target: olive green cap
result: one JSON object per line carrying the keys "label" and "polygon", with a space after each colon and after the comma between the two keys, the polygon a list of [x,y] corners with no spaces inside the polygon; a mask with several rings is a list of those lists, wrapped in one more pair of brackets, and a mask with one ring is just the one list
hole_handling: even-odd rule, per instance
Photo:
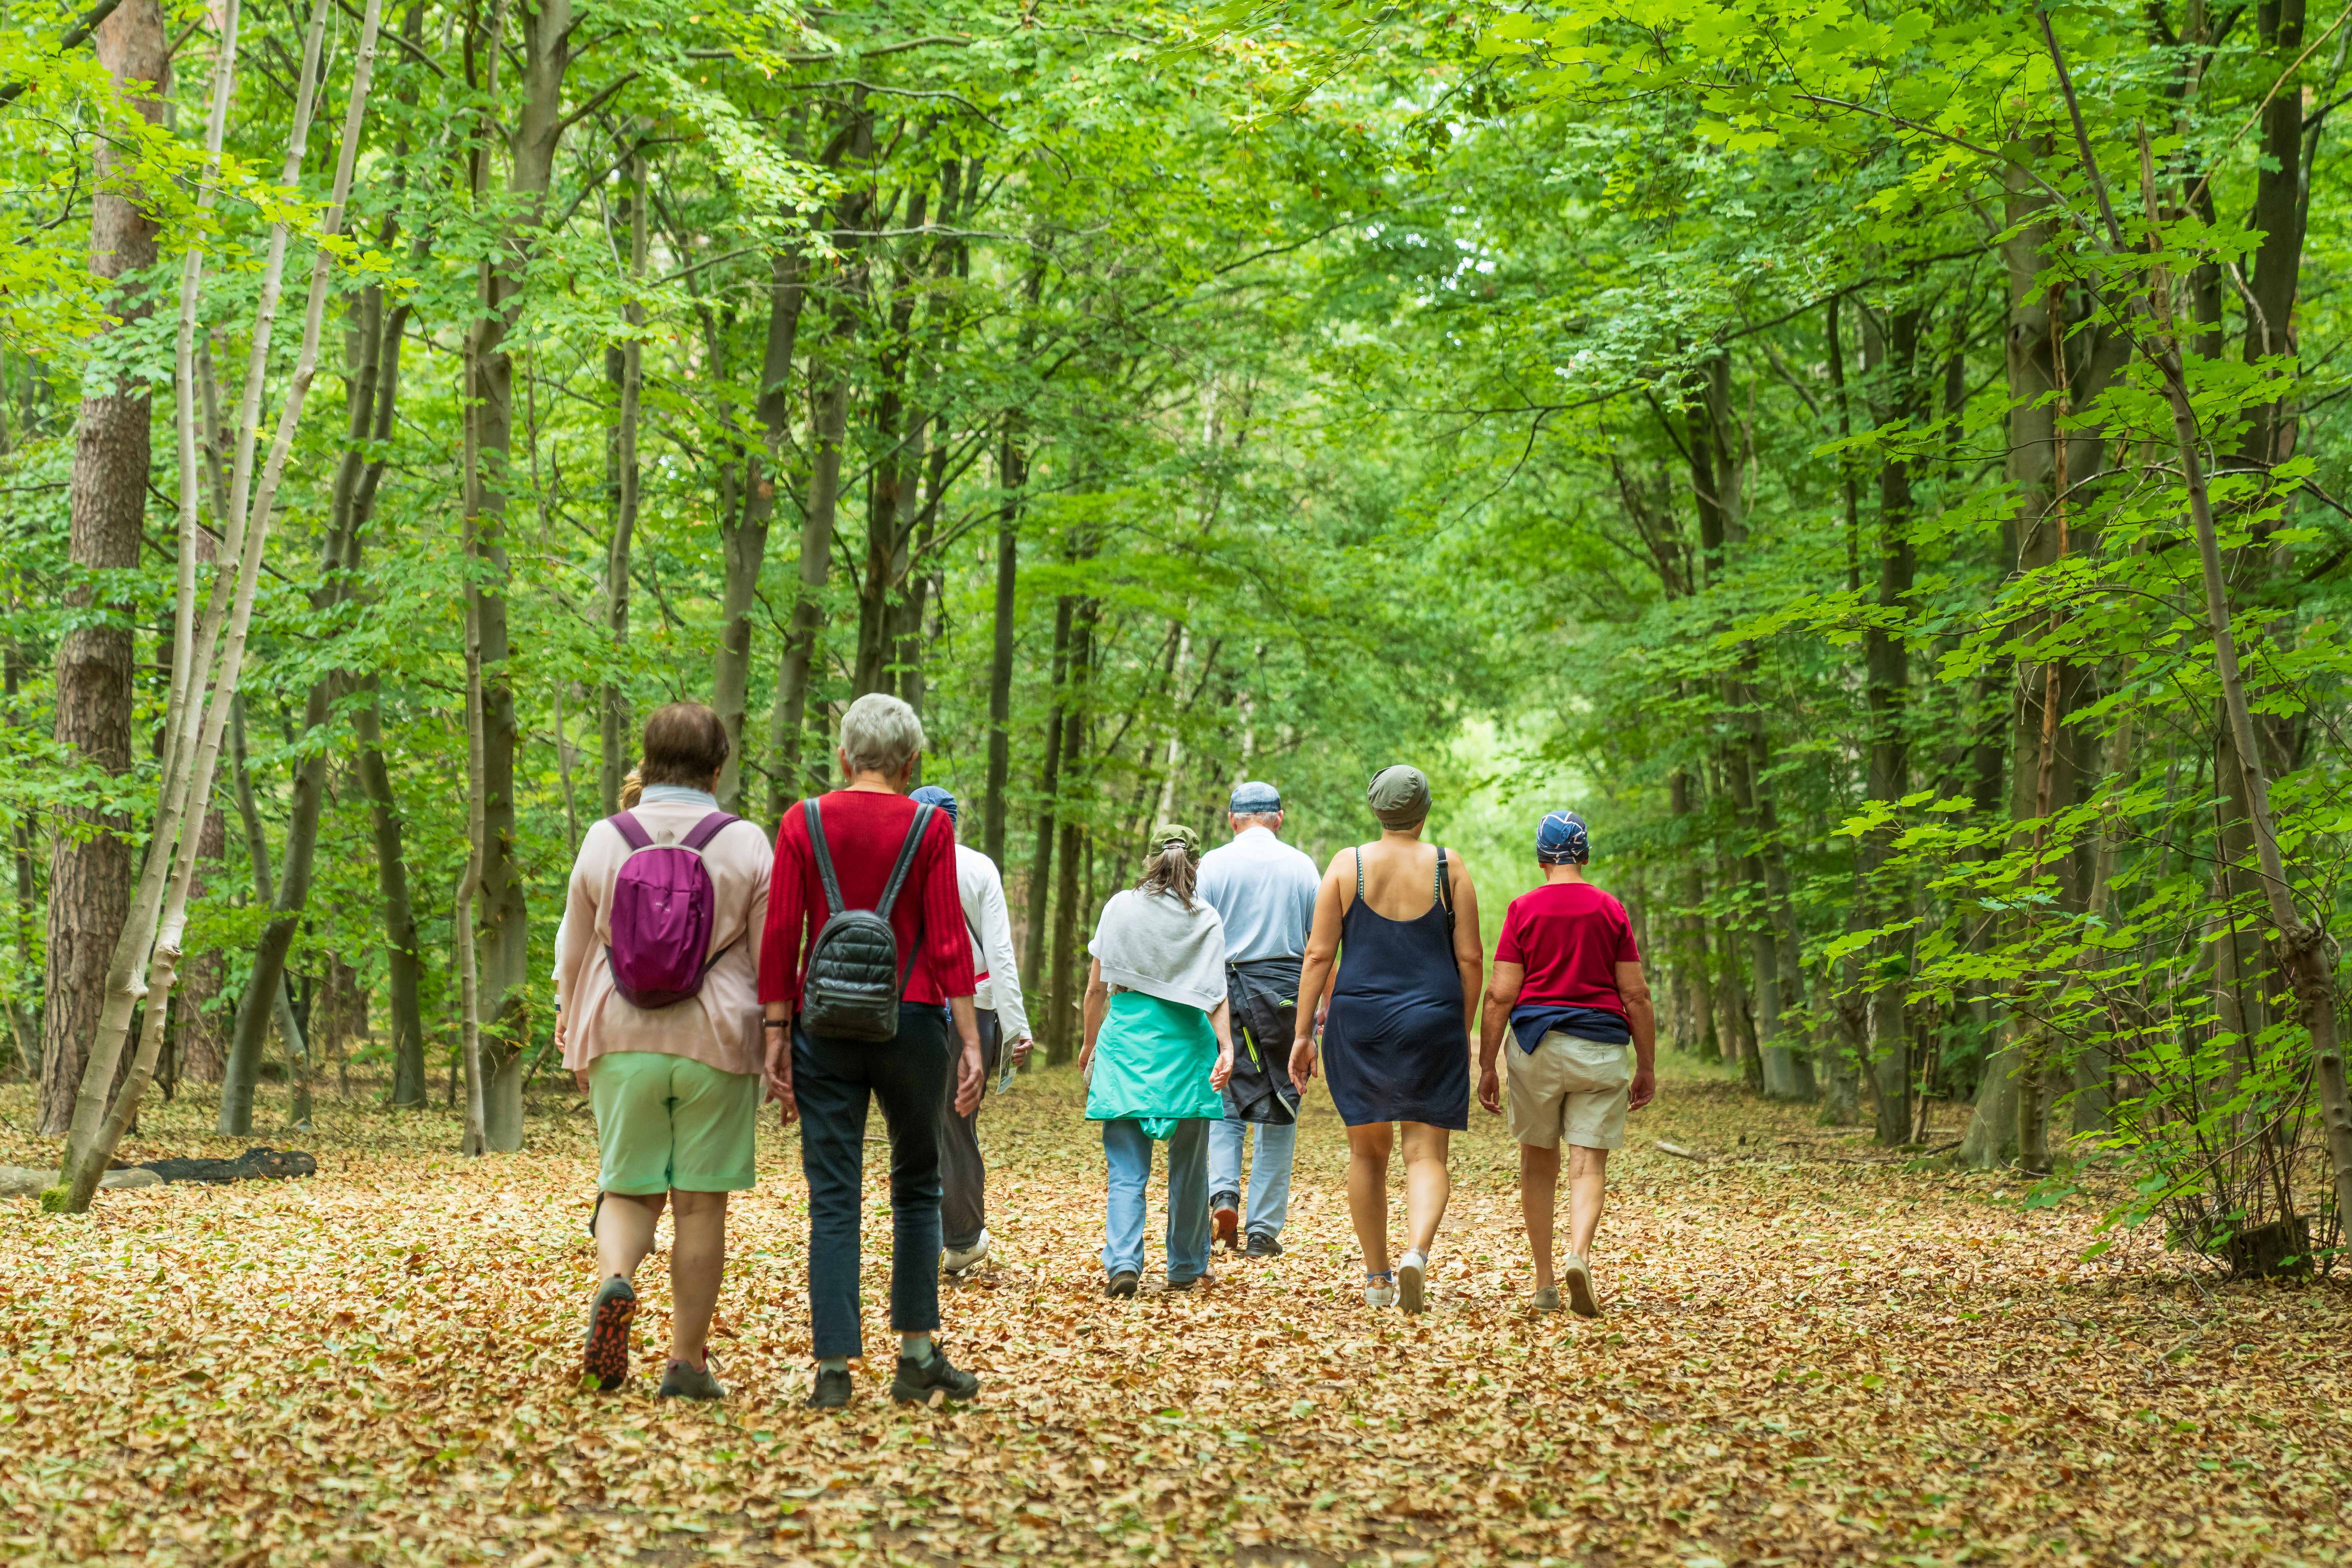
{"label": "olive green cap", "polygon": [[1368,790],[1368,804],[1385,829],[1401,830],[1413,827],[1427,818],[1432,800],[1428,780],[1420,770],[1408,764],[1395,764],[1381,771],[1372,780]]}
{"label": "olive green cap", "polygon": [[1150,841],[1151,851],[1156,853],[1171,843],[1181,843],[1189,858],[1198,859],[1202,852],[1202,841],[1198,832],[1187,825],[1173,823],[1160,823],[1153,831]]}

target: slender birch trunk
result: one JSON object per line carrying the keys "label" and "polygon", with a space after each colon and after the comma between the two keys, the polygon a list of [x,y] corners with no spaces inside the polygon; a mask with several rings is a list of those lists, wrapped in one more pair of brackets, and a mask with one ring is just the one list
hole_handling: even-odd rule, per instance
{"label": "slender birch trunk", "polygon": [[[333,254],[321,243],[311,268],[302,339],[244,538],[226,556],[237,562],[235,594],[211,700],[205,705],[202,732],[185,758],[186,776],[164,784],[155,832],[158,847],[176,843],[161,927],[153,949],[163,960],[159,986],[152,989],[138,1049],[111,1115],[106,1113],[108,1093],[127,1033],[130,1010],[149,988],[130,976],[123,989],[121,1029],[95,1041],[81,1082],[61,1185],[44,1194],[44,1206],[84,1210],[152,1074],[162,1045],[201,835],[179,832],[178,813],[187,800],[208,800],[230,700],[234,697],[278,490],[316,366]],[[382,0],[366,0],[332,191],[320,228],[323,239],[339,235],[355,164],[377,41]],[[192,445],[182,451],[183,477],[193,468]],[[272,247],[282,271],[282,244]],[[190,742],[184,724],[180,746]],[[183,420],[184,437],[193,424]]]}

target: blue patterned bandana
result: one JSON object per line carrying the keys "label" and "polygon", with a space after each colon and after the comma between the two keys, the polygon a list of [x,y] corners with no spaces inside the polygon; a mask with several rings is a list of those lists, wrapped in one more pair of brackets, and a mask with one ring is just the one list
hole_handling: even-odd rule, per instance
{"label": "blue patterned bandana", "polygon": [[953,794],[937,785],[924,785],[912,792],[908,798],[919,805],[928,804],[943,810],[953,825],[958,820],[958,802]]}
{"label": "blue patterned bandana", "polygon": [[1590,845],[1586,824],[1573,812],[1559,811],[1547,815],[1540,823],[1537,837],[1537,856],[1539,862],[1548,865],[1582,865],[1590,860]]}

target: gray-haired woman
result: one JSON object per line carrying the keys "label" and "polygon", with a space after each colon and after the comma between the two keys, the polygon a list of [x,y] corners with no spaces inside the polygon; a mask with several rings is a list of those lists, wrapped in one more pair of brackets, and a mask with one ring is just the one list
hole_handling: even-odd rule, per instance
{"label": "gray-haired woman", "polygon": [[1168,1142],[1167,1286],[1171,1290],[1190,1289],[1207,1274],[1210,1242],[1206,1160],[1208,1127],[1224,1115],[1222,1095],[1234,1064],[1222,921],[1213,908],[1195,897],[1201,841],[1189,826],[1163,823],[1153,834],[1154,847],[1138,887],[1114,894],[1103,910],[1092,942],[1081,1066],[1090,1084],[1087,1117],[1102,1122],[1108,1169],[1105,1247],[1106,1294],[1116,1298],[1134,1296],[1143,1264],[1146,1195],[1155,1142]]}

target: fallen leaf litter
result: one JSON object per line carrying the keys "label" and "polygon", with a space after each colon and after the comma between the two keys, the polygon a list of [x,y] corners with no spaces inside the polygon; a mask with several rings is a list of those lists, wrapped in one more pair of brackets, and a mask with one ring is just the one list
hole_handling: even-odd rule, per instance
{"label": "fallen leaf litter", "polygon": [[[1328,1100],[1311,1100],[1283,1258],[1220,1258],[1211,1292],[1136,1299],[1100,1298],[1101,1152],[1071,1074],[1033,1076],[982,1116],[996,1258],[942,1295],[949,1351],[985,1380],[975,1406],[898,1410],[886,1397],[887,1215],[879,1120],[869,1150],[866,1291],[869,1350],[848,1413],[806,1412],[805,1213],[793,1137],[763,1130],[761,1188],[737,1204],[713,1355],[730,1400],[702,1408],[654,1400],[668,1297],[664,1252],[641,1270],[635,1376],[616,1396],[579,1392],[575,1366],[593,1258],[583,1230],[595,1170],[588,1119],[554,1098],[534,1102],[526,1151],[472,1163],[454,1156],[457,1120],[323,1101],[316,1135],[319,1175],[289,1181],[112,1192],[79,1219],[0,1203],[0,1554],[16,1563],[203,1564],[1150,1562],[1290,1565],[1528,1563],[2345,1563],[2352,1560],[2352,1382],[2342,1285],[2219,1285],[2144,1237],[2087,1263],[2095,1205],[2021,1209],[2020,1180],[1915,1164],[1709,1079],[1672,1079],[1616,1162],[1598,1268],[1609,1315],[1595,1323],[1528,1314],[1513,1149],[1496,1118],[1454,1142],[1455,1197],[1432,1265],[1433,1311],[1419,1321],[1364,1308],[1340,1178],[1345,1151]],[[124,1158],[237,1153],[244,1142],[210,1138],[208,1105],[154,1105]],[[0,1091],[0,1160],[53,1162],[22,1087]],[[1659,1138],[1715,1156],[1704,1163],[1657,1151]]]}

